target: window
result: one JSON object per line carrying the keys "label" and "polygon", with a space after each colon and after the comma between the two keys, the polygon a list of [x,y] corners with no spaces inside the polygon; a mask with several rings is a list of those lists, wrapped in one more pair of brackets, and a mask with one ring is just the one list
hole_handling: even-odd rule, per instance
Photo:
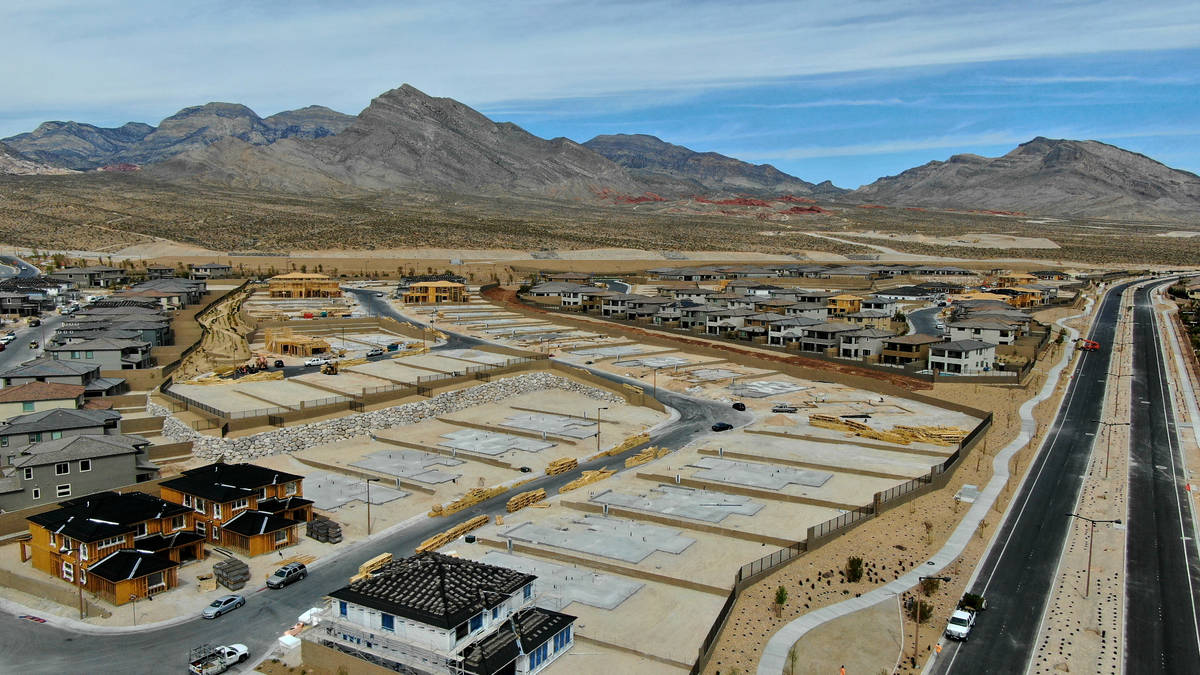
{"label": "window", "polygon": [[62,577],[66,580],[73,582],[74,580],[74,566],[72,563],[64,561],[61,568]]}
{"label": "window", "polygon": [[70,358],[73,359],[78,360],[80,357],[80,352],[78,351],[71,351],[71,355]]}
{"label": "window", "polygon": [[28,441],[31,443],[40,442],[42,437],[40,433],[29,433],[28,436]]}
{"label": "window", "polygon": [[[77,542],[78,552],[78,556],[80,560],[89,560],[89,555],[88,546],[81,542]],[[82,573],[82,566],[81,571]]]}
{"label": "window", "polygon": [[80,585],[86,585],[87,581],[87,577],[86,568],[80,567],[79,573],[80,581]]}
{"label": "window", "polygon": [[248,508],[249,500],[248,498],[241,498],[234,501],[231,506],[231,511],[234,511]]}
{"label": "window", "polygon": [[289,482],[285,485],[285,496],[291,496],[297,494],[297,482],[293,481]]}
{"label": "window", "polygon": [[395,617],[393,615],[386,613],[381,613],[381,628],[386,631],[394,632],[395,628],[394,621]]}
{"label": "window", "polygon": [[62,437],[62,431],[52,431],[51,434],[51,438],[52,440],[61,439]]}
{"label": "window", "polygon": [[347,617],[348,612],[347,601],[339,601],[339,616],[343,617]]}
{"label": "window", "polygon": [[87,472],[91,471],[92,467],[92,463],[90,459],[84,459],[79,461],[79,472]]}
{"label": "window", "polygon": [[480,613],[470,619],[469,631],[473,632],[474,631],[479,629],[483,627],[484,614]]}
{"label": "window", "polygon": [[288,532],[285,528],[274,533],[274,540],[277,547],[281,545],[285,545],[288,540]]}
{"label": "window", "polygon": [[[39,488],[32,488],[31,499],[36,500],[40,499],[41,494]],[[53,542],[50,543],[53,545]]]}
{"label": "window", "polygon": [[211,539],[214,541],[218,541],[220,536],[220,529],[218,526],[214,525],[211,531]]}
{"label": "window", "polygon": [[218,503],[213,503],[213,518],[222,518],[222,505]]}
{"label": "window", "polygon": [[206,525],[204,521],[197,520],[195,523],[195,531],[202,536],[206,536]]}
{"label": "window", "polygon": [[60,498],[65,497],[69,497],[71,494],[71,484],[61,484],[56,486],[56,497]]}
{"label": "window", "polygon": [[8,447],[9,443],[9,437],[7,436],[2,436],[4,437],[0,437],[0,447]]}
{"label": "window", "polygon": [[186,525],[186,520],[183,515],[179,515],[172,518],[170,526],[172,530],[179,530],[183,529]]}
{"label": "window", "polygon": [[69,474],[69,463],[65,462],[55,463],[55,475],[58,476],[65,475]]}
{"label": "window", "polygon": [[259,499],[264,500],[268,498],[268,487],[264,487],[259,490]]}
{"label": "window", "polygon": [[492,609],[492,619],[495,620],[498,618],[500,609],[499,607],[496,607]]}
{"label": "window", "polygon": [[531,652],[529,656],[529,672],[541,665],[547,660],[549,653],[549,647],[548,643],[543,643],[543,644]]}
{"label": "window", "polygon": [[196,512],[201,513],[205,513],[206,509],[206,503],[204,499],[200,498],[195,498],[193,507]]}
{"label": "window", "polygon": [[86,351],[85,354],[85,359],[93,359],[94,355],[93,351]]}
{"label": "window", "polygon": [[147,523],[143,522],[139,523],[135,526],[135,537],[142,537],[147,536],[148,532]]}
{"label": "window", "polygon": [[29,401],[27,402],[22,402],[22,412],[33,412],[35,408],[34,402]]}
{"label": "window", "polygon": [[527,600],[532,598],[532,583],[524,585],[523,594],[523,598]]}
{"label": "window", "polygon": [[556,653],[571,643],[571,628],[569,625],[553,637],[553,651]]}
{"label": "window", "polygon": [[108,548],[119,546],[125,543],[125,539],[124,536],[116,536],[104,539],[97,543],[97,547],[98,551]]}
{"label": "window", "polygon": [[192,496],[184,494],[182,498],[182,502],[183,506],[190,507],[192,506]]}
{"label": "window", "polygon": [[24,467],[23,470],[23,478],[26,480],[31,480],[33,477],[33,469],[30,467]]}

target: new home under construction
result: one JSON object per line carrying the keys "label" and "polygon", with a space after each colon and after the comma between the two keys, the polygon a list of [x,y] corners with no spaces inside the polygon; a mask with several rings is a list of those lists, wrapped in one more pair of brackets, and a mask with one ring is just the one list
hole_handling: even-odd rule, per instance
{"label": "new home under construction", "polygon": [[311,356],[329,353],[331,348],[330,344],[324,339],[312,336],[296,334],[289,328],[279,328],[277,329],[268,329],[265,334],[265,346],[267,351],[275,354],[299,356]]}
{"label": "new home under construction", "polygon": [[276,276],[268,280],[269,288],[269,296],[275,298],[309,298],[342,297],[342,292],[338,281],[323,274],[293,272]]}

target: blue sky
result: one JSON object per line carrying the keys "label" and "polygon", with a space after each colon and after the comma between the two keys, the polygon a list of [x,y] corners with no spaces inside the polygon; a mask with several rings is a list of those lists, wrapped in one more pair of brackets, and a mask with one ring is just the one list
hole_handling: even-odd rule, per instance
{"label": "blue sky", "polygon": [[0,36],[8,57],[0,66],[6,93],[0,106],[0,138],[30,130],[43,120],[75,120],[109,127],[136,120],[153,124],[183,107],[211,101],[243,102],[262,116],[315,103],[356,114],[377,94],[406,82],[433,95],[453,97],[499,120],[512,121],[543,137],[565,136],[582,142],[600,133],[649,133],[682,145],[769,164],[806,179],[853,187],[955,153],[1001,154],[1035,136],[1096,139],[1135,150],[1175,167],[1200,173],[1200,2],[982,2],[923,0],[812,2],[559,1],[398,3],[394,2],[278,2],[41,0],[0,9]]}

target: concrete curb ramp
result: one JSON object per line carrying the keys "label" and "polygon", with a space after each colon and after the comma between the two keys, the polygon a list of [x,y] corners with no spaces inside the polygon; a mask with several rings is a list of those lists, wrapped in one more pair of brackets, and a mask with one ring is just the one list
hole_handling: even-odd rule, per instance
{"label": "concrete curb ramp", "polygon": [[[758,675],[777,675],[783,672],[788,653],[794,643],[811,630],[828,621],[864,609],[909,590],[918,584],[920,576],[927,576],[938,573],[960,556],[1010,478],[1008,466],[1013,455],[1031,441],[1036,430],[1036,423],[1032,414],[1034,407],[1051,396],[1070,360],[1072,352],[1065,349],[1059,362],[1052,368],[1040,392],[1020,407],[1021,428],[1016,438],[996,454],[993,463],[993,476],[942,548],[927,561],[894,581],[860,596],[822,608],[801,616],[779,629],[765,645],[757,671]],[[1079,335],[1077,330],[1062,325],[1066,321],[1090,312],[1092,303],[1089,299],[1089,305],[1082,313],[1063,318],[1054,323],[1068,330],[1072,341]]]}

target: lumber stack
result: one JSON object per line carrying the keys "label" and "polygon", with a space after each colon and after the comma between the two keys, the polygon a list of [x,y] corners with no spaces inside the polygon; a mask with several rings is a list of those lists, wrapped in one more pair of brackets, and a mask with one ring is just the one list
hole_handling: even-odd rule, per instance
{"label": "lumber stack", "polygon": [[373,573],[388,563],[392,561],[393,557],[391,553],[384,553],[370,559],[359,566],[358,573],[350,578],[350,584],[369,577]]}
{"label": "lumber stack", "polygon": [[556,475],[570,471],[578,467],[578,460],[574,458],[569,458],[565,457],[552,460],[546,467],[545,472],[548,475]]}
{"label": "lumber stack", "polygon": [[559,488],[559,493],[565,493],[603,480],[615,474],[614,470],[592,470],[584,471],[581,477],[564,485]]}
{"label": "lumber stack", "polygon": [[435,550],[447,544],[457,538],[488,523],[489,519],[487,515],[480,515],[434,536],[424,541],[415,548],[415,552],[420,553]]}
{"label": "lumber stack", "polygon": [[644,449],[632,457],[625,459],[625,467],[628,468],[641,465],[662,457],[670,452],[670,448],[650,446]]}
{"label": "lumber stack", "polygon": [[539,489],[520,493],[509,499],[507,503],[506,508],[509,513],[515,512],[525,507],[546,499],[546,493],[544,489],[540,488]]}
{"label": "lumber stack", "polygon": [[912,441],[910,437],[890,431],[877,430],[865,424],[852,420],[825,414],[813,414],[809,416],[809,424],[816,427],[833,429],[847,432],[856,436],[903,445],[909,445]]}
{"label": "lumber stack", "polygon": [[497,487],[485,488],[481,487],[471,489],[461,498],[444,506],[440,505],[435,505],[429,514],[432,517],[448,515],[455,513],[507,491],[508,487]]}
{"label": "lumber stack", "polygon": [[893,431],[911,438],[913,441],[945,446],[957,445],[966,437],[969,431],[950,426],[911,426],[897,425]]}
{"label": "lumber stack", "polygon": [[649,441],[649,434],[643,433],[628,438],[624,441],[611,449],[604,451],[593,456],[593,459],[603,456],[615,456],[623,453],[637,446]]}

